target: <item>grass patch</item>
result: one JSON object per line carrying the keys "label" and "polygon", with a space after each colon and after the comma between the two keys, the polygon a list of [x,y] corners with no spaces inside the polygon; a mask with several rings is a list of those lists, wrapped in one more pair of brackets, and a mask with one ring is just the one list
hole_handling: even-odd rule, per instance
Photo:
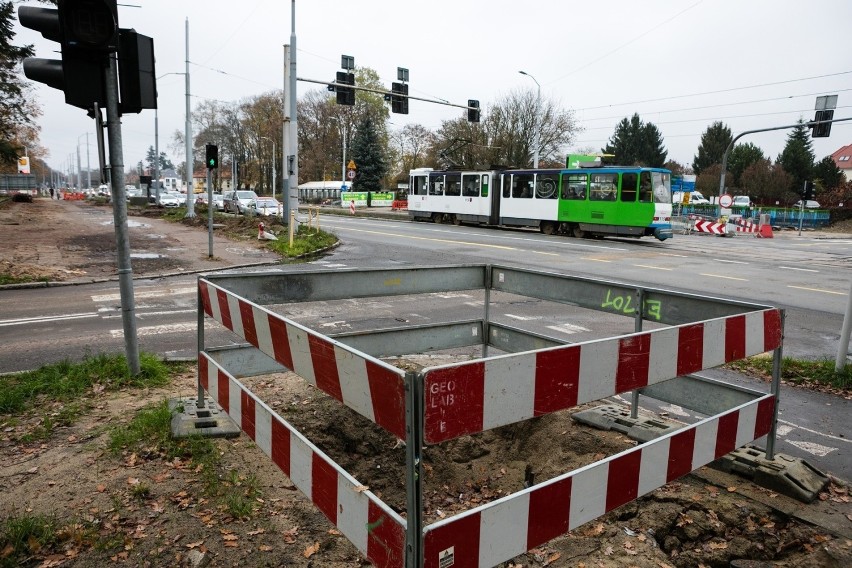
{"label": "grass patch", "polygon": [[[852,388],[852,365],[847,364],[840,372],[835,371],[835,361],[830,359],[808,360],[785,357],[782,362],[782,380],[792,384],[825,386],[845,390]],[[728,366],[741,372],[767,380],[771,380],[772,370],[772,357],[752,357],[743,360],[732,362]]]}
{"label": "grass patch", "polygon": [[12,275],[8,273],[0,273],[0,285],[17,284],[36,282],[49,282],[49,278],[45,277],[39,277],[37,278],[29,276],[25,276],[17,277]]}
{"label": "grass patch", "polygon": [[325,249],[337,243],[338,239],[334,234],[300,225],[294,237],[293,247],[289,246],[289,234],[286,229],[278,234],[278,241],[268,241],[267,247],[288,258],[292,258],[308,254]]}
{"label": "grass patch", "polygon": [[96,383],[108,391],[129,387],[137,388],[166,385],[169,380],[169,367],[151,354],[141,353],[140,358],[141,372],[136,376],[131,376],[124,355],[105,355],[87,356],[82,362],[72,363],[67,360],[55,364],[44,366],[36,370],[3,377],[0,392],[0,414],[9,414],[21,412],[32,407],[38,399],[41,402],[66,402],[93,388]]}
{"label": "grass patch", "polygon": [[0,564],[1,568],[20,566],[28,558],[50,549],[57,545],[59,540],[57,523],[55,519],[42,515],[10,516],[0,526]]}

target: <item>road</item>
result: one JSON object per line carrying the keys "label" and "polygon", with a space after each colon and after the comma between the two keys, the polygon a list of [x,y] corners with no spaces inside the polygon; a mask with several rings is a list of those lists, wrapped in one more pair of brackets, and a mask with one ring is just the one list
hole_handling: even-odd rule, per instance
{"label": "road", "polygon": [[[323,228],[337,232],[344,243],[325,258],[303,265],[280,267],[275,270],[352,269],[444,264],[500,263],[775,305],[787,311],[784,355],[834,359],[852,271],[852,240],[788,237],[760,241],[751,237],[721,238],[706,236],[682,236],[663,243],[647,240],[584,240],[546,236],[533,232],[445,226],[424,223],[324,216]],[[28,369],[67,357],[78,358],[89,352],[120,352],[123,348],[121,317],[117,281],[79,286],[0,292],[0,372]],[[807,459],[845,479],[852,479],[850,448],[849,400],[789,387],[782,393],[779,451]],[[175,357],[193,357],[196,350],[195,276],[135,280],[140,349]],[[325,331],[346,328],[360,317],[361,325],[391,325],[395,320],[423,317],[422,306],[374,304],[360,306],[365,312],[356,317],[354,302],[342,311],[336,307],[303,311],[294,307],[289,316]],[[571,325],[572,342],[586,339],[582,320],[565,321],[544,306],[527,306],[546,328]],[[208,337],[215,345],[236,341],[233,336],[222,330],[208,330]],[[493,312],[495,318],[519,318],[519,307],[507,305]],[[725,372],[713,370],[706,374],[724,378]]]}

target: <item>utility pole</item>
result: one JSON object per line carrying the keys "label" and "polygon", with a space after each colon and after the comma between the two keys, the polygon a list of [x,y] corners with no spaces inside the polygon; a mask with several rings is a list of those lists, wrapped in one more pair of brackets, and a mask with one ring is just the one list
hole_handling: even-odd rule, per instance
{"label": "utility pole", "polygon": [[185,28],[186,32],[186,47],[185,76],[186,116],[185,127],[186,149],[186,173],[187,195],[187,208],[186,217],[191,218],[195,217],[194,204],[194,199],[193,176],[194,172],[192,148],[190,89],[189,58],[189,25],[188,18],[186,18]]}

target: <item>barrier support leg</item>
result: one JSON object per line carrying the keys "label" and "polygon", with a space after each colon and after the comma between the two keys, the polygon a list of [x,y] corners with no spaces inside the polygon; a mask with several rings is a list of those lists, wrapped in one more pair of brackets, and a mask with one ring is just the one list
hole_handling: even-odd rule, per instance
{"label": "barrier support leg", "polygon": [[421,373],[407,372],[405,377],[406,401],[406,498],[407,506],[405,568],[421,568],[424,556],[422,535],[423,529],[422,468],[424,399],[423,390],[424,381]]}
{"label": "barrier support leg", "polygon": [[[642,326],[644,294],[644,290],[640,288],[636,290],[635,298],[636,306],[634,313],[634,332],[642,332]],[[634,419],[638,418],[639,395],[639,391],[638,389],[631,392],[630,418]]]}
{"label": "barrier support leg", "polygon": [[[200,353],[205,349],[204,338],[204,331],[205,315],[202,301],[201,288],[196,283],[197,291],[197,356],[200,361]],[[204,390],[201,382],[200,367],[197,367],[197,408],[204,408]]]}
{"label": "barrier support leg", "polygon": [[780,345],[774,350],[773,355],[772,376],[771,391],[775,398],[775,408],[773,414],[773,418],[767,438],[766,449],[766,460],[774,460],[777,429],[778,412],[780,395],[781,375],[781,369],[783,354],[783,332],[785,321],[785,311],[781,309],[781,317],[782,340]]}
{"label": "barrier support leg", "polygon": [[492,269],[490,265],[485,267],[484,301],[484,319],[482,345],[482,357],[484,358],[488,356],[488,346],[490,338],[489,320],[490,310],[490,294]]}

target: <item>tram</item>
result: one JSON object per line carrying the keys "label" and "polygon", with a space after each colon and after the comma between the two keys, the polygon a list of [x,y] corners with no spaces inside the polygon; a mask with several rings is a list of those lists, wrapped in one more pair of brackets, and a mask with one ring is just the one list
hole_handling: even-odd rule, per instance
{"label": "tram", "polygon": [[429,168],[421,168],[409,171],[408,210],[412,220],[430,220],[436,223],[463,223],[513,227],[533,227],[548,235],[560,233],[580,238],[612,236],[638,238],[650,235],[662,241],[672,237],[671,171],[658,168],[602,166],[596,161],[590,167],[580,161],[577,167],[558,169],[435,170]]}

